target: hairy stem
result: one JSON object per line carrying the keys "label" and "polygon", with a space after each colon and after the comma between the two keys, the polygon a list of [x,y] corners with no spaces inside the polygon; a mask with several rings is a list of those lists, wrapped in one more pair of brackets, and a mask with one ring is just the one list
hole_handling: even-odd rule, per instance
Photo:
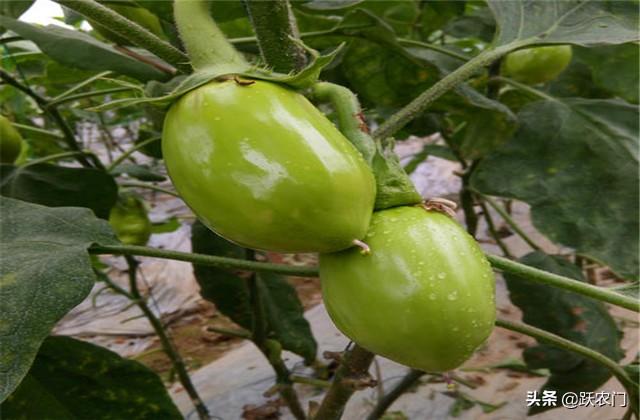
{"label": "hairy stem", "polygon": [[446,76],[417,97],[406,106],[386,120],[374,133],[375,139],[383,139],[389,137],[402,128],[409,122],[420,115],[428,106],[445,93],[470,77],[480,69],[496,60],[514,48],[514,46],[508,46],[484,51]]}
{"label": "hairy stem", "polygon": [[363,116],[360,104],[355,94],[347,88],[339,85],[327,82],[318,82],[313,87],[313,96],[321,101],[326,101],[330,102],[335,111],[338,118],[338,125],[340,130],[355,147],[370,165],[376,149]]}
{"label": "hairy stem", "polygon": [[143,246],[127,245],[111,245],[107,246],[100,245],[89,248],[90,254],[133,255],[153,257],[183,261],[209,266],[259,272],[269,272],[292,276],[305,277],[317,277],[318,274],[317,267],[301,267],[270,263],[245,260],[201,254],[167,250]]}
{"label": "hairy stem", "polygon": [[60,4],[82,15],[99,23],[103,23],[109,30],[129,40],[135,45],[145,49],[172,65],[181,71],[187,73],[189,72],[188,57],[182,52],[167,42],[159,38],[147,29],[128,19],[111,9],[93,0],[55,0]]}
{"label": "hairy stem", "polygon": [[373,360],[374,354],[364,349],[356,344],[353,348],[345,354],[335,374],[335,376],[330,387],[322,401],[314,417],[314,420],[339,420],[342,416],[346,404],[355,391],[354,386],[347,381],[351,377],[356,377],[368,374],[369,367]]}
{"label": "hairy stem", "polygon": [[299,39],[300,36],[295,19],[288,0],[274,0],[270,1],[258,0],[243,0],[246,9],[257,37],[257,41],[261,55],[266,64],[276,72],[285,73],[302,69],[306,63],[306,57],[304,49],[293,39]]}
{"label": "hairy stem", "polygon": [[367,420],[378,420],[394,402],[404,393],[417,383],[420,378],[426,373],[412,368],[400,381],[399,383],[386,394],[383,397],[376,405],[367,418]]}
{"label": "hairy stem", "polygon": [[244,59],[226,39],[222,31],[218,28],[209,11],[209,2],[202,0],[176,0],[174,4],[174,13],[176,25],[186,49],[194,71],[201,70],[208,68],[215,67],[227,69],[230,74],[248,66]]}
{"label": "hairy stem", "polygon": [[139,264],[132,256],[126,256],[128,267],[130,294],[133,300],[143,313],[153,328],[159,339],[164,352],[168,356],[181,383],[195,407],[199,417],[202,420],[207,420],[211,418],[206,407],[200,398],[192,382],[182,358],[180,354],[169,337],[161,321],[155,315],[146,303],[139,290],[137,284],[137,269]]}
{"label": "hairy stem", "polygon": [[[231,268],[259,272],[269,272],[298,277],[318,277],[318,267],[300,267],[215,256],[159,249],[150,247],[130,245],[96,245],[88,249],[90,254],[136,255],[170,259],[223,268]],[[567,290],[631,310],[640,313],[640,302],[635,299],[601,287],[596,286],[535,268],[495,255],[487,254],[487,258],[494,268],[515,274],[530,281],[541,283]]]}
{"label": "hairy stem", "polygon": [[493,267],[516,275],[533,282],[549,285],[573,292],[628,309],[636,312],[640,312],[640,301],[631,297],[626,296],[604,288],[545,271],[519,263],[510,260],[505,258],[493,255],[486,255],[489,261]]}

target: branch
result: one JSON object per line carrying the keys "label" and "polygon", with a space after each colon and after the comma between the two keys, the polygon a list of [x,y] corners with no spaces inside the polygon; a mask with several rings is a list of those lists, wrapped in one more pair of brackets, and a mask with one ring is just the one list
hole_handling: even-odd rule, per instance
{"label": "branch", "polygon": [[413,386],[426,373],[412,368],[400,381],[398,384],[379,400],[374,408],[367,418],[367,420],[378,420],[386,411],[399,397]]}
{"label": "branch", "polygon": [[288,0],[274,0],[270,1],[258,0],[243,0],[246,9],[257,37],[258,45],[263,59],[275,72],[286,73],[304,68],[307,60],[304,49],[293,40],[301,38]]}
{"label": "branch", "polygon": [[[206,420],[210,419],[208,411],[198,394],[187,371],[187,369],[181,356],[169,337],[163,325],[146,303],[141,295],[137,285],[137,269],[139,264],[132,256],[127,256],[128,272],[129,277],[130,295],[134,303],[138,306],[153,328],[160,340],[161,345],[165,353],[171,361],[174,368],[182,385],[192,401],[201,420]],[[118,291],[118,287],[114,290]]]}
{"label": "branch", "polygon": [[374,358],[374,354],[355,344],[352,350],[348,351],[345,355],[336,372],[335,376],[329,389],[322,401],[313,419],[316,420],[339,420],[342,416],[346,404],[356,390],[351,379],[360,377],[367,374],[370,365]]}
{"label": "branch", "polygon": [[403,127],[410,121],[420,115],[428,106],[445,93],[470,77],[480,69],[496,60],[511,50],[515,48],[514,44],[484,51],[446,76],[421,94],[402,109],[385,121],[374,133],[374,138],[379,139],[383,139],[391,136]]}
{"label": "branch", "polygon": [[607,289],[535,268],[497,256],[488,254],[487,257],[493,267],[525,278],[527,280],[552,286],[580,294],[637,312],[640,312],[640,301]]}
{"label": "branch", "polygon": [[215,66],[224,68],[226,73],[233,73],[248,66],[244,59],[227,40],[209,13],[209,2],[202,0],[175,0],[174,5],[174,13],[176,25],[189,57],[192,66],[195,71]]}
{"label": "branch", "polygon": [[512,217],[499,205],[491,198],[484,194],[480,193],[474,189],[473,191],[481,196],[502,218],[518,236],[519,236],[533,249],[537,251],[543,249],[535,243],[518,225]]}
{"label": "branch", "polygon": [[347,88],[336,84],[325,82],[319,82],[314,84],[313,89],[313,96],[321,101],[326,101],[330,102],[337,116],[339,129],[361,154],[365,160],[371,165],[371,163],[376,151],[375,143],[369,134],[369,130],[363,116],[360,104],[355,94]]}
{"label": "branch", "polygon": [[261,262],[202,254],[165,250],[150,247],[130,245],[122,245],[108,246],[98,245],[89,248],[89,253],[99,255],[103,254],[122,255],[133,255],[153,257],[189,262],[202,265],[223,268],[261,272],[269,272],[292,276],[305,277],[318,277],[318,267],[301,267],[270,263]]}
{"label": "branch", "polygon": [[[133,255],[145,256],[178,260],[209,266],[259,272],[269,272],[292,276],[305,277],[318,277],[318,267],[301,267],[253,261],[185,252],[165,250],[142,246],[126,245],[97,245],[89,248],[88,252],[92,254]],[[489,261],[494,268],[515,274],[531,281],[546,284],[616,305],[640,313],[640,302],[633,298],[619,294],[613,291],[535,268],[491,254],[486,254]]]}
{"label": "branch", "polygon": [[189,73],[190,69],[188,64],[189,58],[182,52],[167,42],[159,38],[145,28],[133,22],[111,9],[93,0],[54,0],[58,3],[88,18],[104,24],[111,31],[129,40],[135,45],[145,49],[167,62],[171,64],[184,73]]}

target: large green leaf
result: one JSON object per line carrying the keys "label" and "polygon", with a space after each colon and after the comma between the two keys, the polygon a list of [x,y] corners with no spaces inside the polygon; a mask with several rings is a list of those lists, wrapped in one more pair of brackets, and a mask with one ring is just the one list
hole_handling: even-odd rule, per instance
{"label": "large green leaf", "polygon": [[3,419],[7,420],[22,419],[26,420],[37,419],[73,420],[86,419],[103,420],[112,419],[182,419],[182,416],[168,394],[160,378],[151,370],[138,362],[125,359],[110,350],[68,337],[48,337],[43,343],[28,374],[18,388],[1,406]]}
{"label": "large green leaf", "polygon": [[[308,362],[314,361],[316,355],[317,345],[313,337],[308,323],[303,316],[303,309],[295,290],[283,277],[269,274],[259,274],[257,278],[263,306],[265,310],[268,337],[279,341],[283,348],[300,355]],[[194,270],[203,298],[213,302],[220,311],[241,326],[250,331],[253,329],[253,316],[249,290],[246,280],[249,274],[211,267],[207,267],[194,264]],[[192,247],[194,252],[237,258],[246,258],[247,250],[229,242],[209,230],[199,221],[192,226]]]}
{"label": "large green leaf", "polygon": [[107,222],[96,218],[88,208],[50,208],[0,196],[0,256],[0,301],[2,305],[2,320],[0,324],[0,401],[4,400],[25,376],[42,342],[49,334],[55,323],[87,296],[91,289],[95,279],[87,249],[92,244],[97,242],[106,245],[118,243]]}
{"label": "large green leaf", "polygon": [[171,76],[154,67],[119,52],[110,45],[103,43],[80,31],[67,29],[56,25],[50,25],[43,27],[20,21],[4,16],[0,16],[0,24],[21,36],[34,42],[48,56],[64,65],[85,70],[111,70],[134,78],[142,81],[155,80],[166,80]]}
{"label": "large green leaf", "polygon": [[580,49],[578,53],[583,61],[590,65],[593,77],[593,81],[595,85],[612,93],[630,102],[638,103],[640,87],[639,78],[640,80],[640,49],[638,45],[634,43],[628,43],[622,45]]}
{"label": "large green leaf", "polygon": [[[605,305],[596,300],[563,290],[531,282],[509,273],[504,274],[510,294],[511,301],[522,310],[525,323],[554,333],[565,338],[593,349],[617,361],[621,359],[624,354],[620,347],[620,334],[613,319],[609,314]],[[559,400],[565,392],[587,392],[596,390],[612,376],[609,369],[591,360],[547,344],[539,344],[524,351],[525,361],[530,369],[548,368],[551,372],[551,376],[541,390],[556,390]],[[578,280],[584,281],[580,269],[564,259],[547,255],[541,252],[534,252],[520,259],[521,263]],[[535,414],[555,407],[553,406],[533,406],[530,410],[530,414]]]}
{"label": "large green leaf", "polygon": [[562,101],[556,100],[539,101],[526,105],[518,114],[520,128],[509,142],[485,158],[477,168],[471,180],[473,186],[484,193],[523,200],[531,205],[532,219],[535,226],[552,240],[574,248],[578,251],[610,265],[615,272],[624,277],[635,278],[638,273],[638,240],[639,234],[638,217],[638,108],[618,100],[567,99]]}
{"label": "large green leaf", "polygon": [[315,360],[317,351],[317,344],[313,336],[308,322],[303,315],[304,310],[295,290],[286,280],[283,276],[270,273],[259,273],[258,278],[262,301],[267,316],[269,328],[269,336],[279,341],[283,348],[302,356],[308,364]]}
{"label": "large green leaf", "polygon": [[42,163],[20,167],[8,165],[0,165],[0,191],[1,195],[52,207],[86,207],[92,209],[97,216],[106,219],[117,198],[117,185],[112,176],[103,171],[90,168],[79,168],[63,167]]}
{"label": "large green leaf", "polygon": [[617,44],[638,40],[640,36],[638,31],[639,19],[637,2],[633,0],[604,1],[600,0],[520,0],[516,1],[488,0],[489,6],[493,13],[498,25],[497,33],[494,41],[495,45],[517,44],[521,45],[556,44],[569,43],[584,46],[606,44]]}

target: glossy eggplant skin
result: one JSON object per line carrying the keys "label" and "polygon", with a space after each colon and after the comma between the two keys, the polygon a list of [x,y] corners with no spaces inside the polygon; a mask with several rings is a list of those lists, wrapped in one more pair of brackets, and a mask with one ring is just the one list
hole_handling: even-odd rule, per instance
{"label": "glossy eggplant skin", "polygon": [[443,214],[418,207],[397,207],[375,213],[365,242],[372,248],[370,255],[362,255],[356,248],[320,256],[320,274],[323,298],[328,312],[337,327],[349,338],[368,350],[410,367],[431,372],[442,372],[457,368],[490,336],[495,320],[495,280],[490,266],[476,241],[455,221]]}
{"label": "glossy eggplant skin", "polygon": [[349,247],[354,239],[362,239],[366,233],[372,212],[375,195],[375,181],[371,170],[357,151],[327,118],[303,96],[285,87],[265,81],[241,82],[228,80],[221,82],[211,82],[188,93],[173,104],[166,116],[163,130],[162,149],[169,174],[178,192],[195,214],[211,229],[228,240],[249,248],[282,252],[332,252]]}

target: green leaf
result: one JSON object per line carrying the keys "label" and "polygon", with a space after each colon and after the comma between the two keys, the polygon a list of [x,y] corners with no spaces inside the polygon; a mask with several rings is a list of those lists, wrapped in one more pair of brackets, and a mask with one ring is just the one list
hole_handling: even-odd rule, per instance
{"label": "green leaf", "polygon": [[444,26],[443,31],[447,34],[460,39],[477,39],[486,42],[490,42],[494,35],[496,27],[496,23],[490,11],[485,7],[475,7],[469,13],[454,19],[449,22]]}
{"label": "green leaf", "polygon": [[67,29],[56,25],[49,25],[45,27],[41,27],[4,16],[0,16],[0,24],[15,32],[19,35],[36,43],[41,50],[55,61],[67,66],[85,70],[111,70],[134,78],[142,81],[153,80],[167,80],[170,76],[150,65],[146,64],[119,52],[109,45],[99,41],[89,35],[79,31]]}
{"label": "green leaf", "polygon": [[508,107],[481,94],[464,83],[456,87],[456,92],[464,99],[468,106],[462,110],[463,113],[461,117],[466,123],[465,128],[458,133],[453,138],[459,153],[466,159],[477,159],[482,157],[511,138],[517,127],[517,118]]}
{"label": "green leaf", "polygon": [[116,419],[179,419],[183,418],[171,399],[161,379],[151,370],[138,362],[122,358],[117,354],[104,348],[68,337],[52,336],[44,341],[26,378],[11,396],[1,406],[4,419],[53,419],[60,420],[91,419],[99,420]]}
{"label": "green leaf", "polygon": [[[150,104],[161,107],[167,107],[183,95],[218,78],[225,76],[229,71],[215,67],[210,70],[205,70],[194,73],[186,77],[175,77],[164,85],[157,83],[149,83],[147,94],[153,95],[140,98],[127,98],[115,100],[89,109],[93,111],[102,111],[143,104]],[[314,50],[307,48],[307,52],[311,57],[310,61],[306,67],[296,73],[286,74],[272,72],[268,70],[257,68],[239,68],[233,73],[238,76],[252,79],[263,80],[279,83],[298,89],[308,88],[318,80],[321,71],[332,62],[342,49],[344,45],[342,44],[333,50],[323,55]]]}
{"label": "green leaf", "polygon": [[621,44],[623,45],[592,48],[584,48],[577,51],[581,59],[589,65],[592,71],[593,79],[595,85],[628,101],[637,104],[639,100],[640,82],[640,49],[638,45],[634,43]]}
{"label": "green leaf", "polygon": [[[288,284],[284,278],[276,275],[258,275],[258,283],[266,318],[268,337],[277,340],[283,348],[300,355],[309,363],[315,359],[317,348],[308,323],[303,316],[303,308],[293,287]],[[253,331],[253,315],[248,284],[246,280],[250,274],[194,264],[196,279],[201,288],[202,297],[214,303],[219,310],[239,325],[249,331]],[[247,250],[228,241],[212,232],[201,223],[197,221],[192,227],[192,248],[194,252],[242,259],[246,258]]]}
{"label": "green leaf", "polygon": [[115,167],[111,172],[115,176],[126,174],[133,178],[149,182],[161,182],[167,179],[165,176],[155,172],[151,170],[148,165],[143,165],[124,163]]}
{"label": "green leaf", "polygon": [[[509,273],[504,274],[509,290],[511,301],[523,311],[523,321],[527,324],[546,330],[597,351],[617,361],[625,355],[620,347],[621,335],[603,303],[571,292],[534,283]],[[565,392],[587,392],[596,390],[612,376],[610,370],[593,361],[565,350],[546,344],[539,344],[524,350],[524,357],[529,369],[549,368],[551,376],[541,390],[556,390],[559,401]],[[533,252],[518,260],[524,264],[578,280],[585,281],[579,268],[562,258],[547,255],[541,252]],[[532,415],[553,408],[553,406],[533,406],[528,412]]]}
{"label": "green leaf", "polygon": [[376,141],[376,151],[373,157],[371,166],[375,175],[376,183],[376,192],[375,209],[378,210],[404,205],[410,205],[420,203],[422,198],[415,188],[412,182],[403,169],[397,156],[394,152],[394,141],[389,139],[381,141]]}
{"label": "green leaf", "polygon": [[636,1],[623,0],[619,1],[583,0],[525,0],[517,1],[487,0],[498,25],[498,30],[493,44],[497,46],[510,44],[527,45],[562,44],[570,43],[583,46],[626,43],[639,39],[638,5]]}
{"label": "green leaf", "polygon": [[[249,296],[249,289],[245,280],[236,273],[230,270],[194,264],[193,266],[196,279],[201,289],[200,292],[203,298],[215,304],[218,310],[237,324],[251,332],[253,325],[253,319]],[[246,258],[246,250],[228,241],[212,232],[200,222],[196,221],[192,226],[191,240],[193,252],[242,259]]]}
{"label": "green leaf", "polygon": [[434,156],[451,161],[458,162],[458,160],[449,147],[441,145],[433,144],[429,144],[424,146],[423,146],[422,150],[414,155],[409,162],[405,165],[404,170],[407,174],[413,173],[421,163],[425,161],[429,156]]}
{"label": "green leaf", "polygon": [[[32,6],[35,0],[0,0],[0,15],[9,17],[17,19]],[[0,35],[5,32],[5,28],[0,25]]]}
{"label": "green leaf", "polygon": [[639,235],[638,216],[638,108],[618,100],[565,99],[561,102],[556,100],[540,101],[526,105],[518,115],[520,128],[511,140],[502,147],[489,155],[480,163],[471,179],[472,186],[484,193],[523,200],[531,205],[532,221],[537,228],[555,242],[566,245],[607,264],[620,276],[635,279],[638,273],[638,239]]}
{"label": "green leaf", "polygon": [[295,290],[286,280],[283,276],[271,273],[258,273],[260,294],[268,321],[269,329],[269,336],[276,339],[284,349],[291,351],[303,357],[306,363],[310,364],[315,360],[317,351],[317,343],[313,337],[309,323],[303,316],[304,310]]}
{"label": "green leaf", "polygon": [[57,166],[45,163],[17,167],[8,165],[0,165],[0,195],[53,207],[70,206],[91,208],[98,217],[106,219],[117,198],[117,186],[112,176],[103,171],[90,168],[77,168]]}
{"label": "green leaf", "polygon": [[114,245],[118,243],[107,221],[96,219],[89,209],[77,208],[50,208],[0,196],[0,256],[0,299],[3,303],[2,321],[0,325],[0,401],[4,400],[15,388],[26,374],[42,342],[49,334],[54,325],[69,311],[78,304],[89,294],[96,278],[86,249],[92,244]]}

